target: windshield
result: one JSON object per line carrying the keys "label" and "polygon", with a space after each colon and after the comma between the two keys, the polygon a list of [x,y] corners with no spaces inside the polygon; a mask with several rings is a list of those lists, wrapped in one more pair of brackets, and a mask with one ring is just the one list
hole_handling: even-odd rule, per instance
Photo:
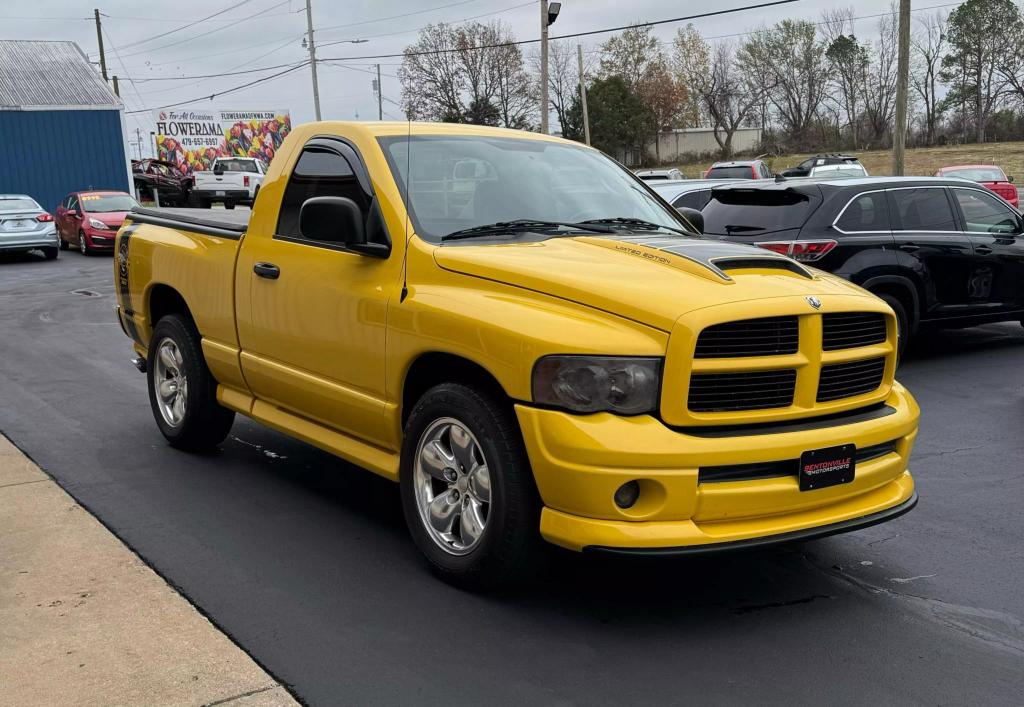
{"label": "windshield", "polygon": [[951,170],[945,172],[942,176],[949,176],[962,178],[978,182],[991,182],[1006,181],[1005,175],[1001,169],[994,167],[982,167],[980,168],[971,168]]}
{"label": "windshield", "polygon": [[702,211],[705,223],[704,232],[708,234],[732,236],[757,235],[784,230],[801,228],[820,200],[816,198],[812,201],[811,196],[788,190],[744,189],[716,189],[712,191],[711,199]]}
{"label": "windshield", "polygon": [[229,172],[241,172],[256,173],[258,172],[256,164],[254,160],[224,159],[218,159],[215,165]]}
{"label": "windshield", "polygon": [[20,211],[41,210],[41,206],[32,199],[27,197],[16,197],[10,198],[4,197],[0,197],[0,211]]}
{"label": "windshield", "polygon": [[748,165],[749,166],[720,167],[713,167],[707,172],[706,179],[740,178],[738,179],[752,179],[754,175],[752,167]]}
{"label": "windshield", "polygon": [[494,223],[525,220],[573,223],[605,219],[637,219],[677,230],[687,226],[628,171],[599,152],[581,146],[520,138],[451,136],[415,136],[411,138],[404,136],[379,138],[396,180],[409,195],[407,203],[417,235],[434,242],[451,233]]}
{"label": "windshield", "polygon": [[135,199],[129,195],[94,195],[86,194],[81,197],[82,208],[85,212],[94,213],[126,212],[138,205]]}

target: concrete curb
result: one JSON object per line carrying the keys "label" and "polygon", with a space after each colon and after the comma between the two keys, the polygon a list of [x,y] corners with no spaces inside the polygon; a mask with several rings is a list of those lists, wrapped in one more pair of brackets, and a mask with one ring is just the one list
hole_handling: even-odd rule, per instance
{"label": "concrete curb", "polygon": [[0,705],[219,705],[267,707],[298,704],[289,693],[53,481],[7,439],[0,434],[0,686]]}

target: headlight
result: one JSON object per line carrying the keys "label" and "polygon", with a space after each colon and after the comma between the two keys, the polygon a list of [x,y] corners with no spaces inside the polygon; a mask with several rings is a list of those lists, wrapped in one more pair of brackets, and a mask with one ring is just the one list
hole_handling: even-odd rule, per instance
{"label": "headlight", "polygon": [[92,228],[99,230],[107,230],[108,226],[104,223],[94,218],[90,218],[89,223]]}
{"label": "headlight", "polygon": [[662,358],[556,355],[542,358],[534,365],[532,383],[533,401],[538,404],[555,406],[576,412],[586,413],[604,411],[630,415],[652,412],[657,409],[662,363]]}

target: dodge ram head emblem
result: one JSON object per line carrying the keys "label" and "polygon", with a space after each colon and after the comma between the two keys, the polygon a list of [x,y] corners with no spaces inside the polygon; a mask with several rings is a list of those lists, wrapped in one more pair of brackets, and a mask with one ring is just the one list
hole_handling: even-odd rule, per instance
{"label": "dodge ram head emblem", "polygon": [[819,299],[813,296],[808,296],[804,299],[815,309],[820,309],[822,303]]}

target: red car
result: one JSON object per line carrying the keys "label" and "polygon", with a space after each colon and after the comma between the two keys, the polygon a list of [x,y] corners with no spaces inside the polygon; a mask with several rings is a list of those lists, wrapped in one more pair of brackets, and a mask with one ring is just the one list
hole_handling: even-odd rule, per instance
{"label": "red car", "polygon": [[1015,208],[1019,208],[1019,202],[1017,189],[1013,183],[1013,178],[1007,176],[1000,167],[991,165],[961,165],[957,166],[944,167],[937,171],[934,176],[948,178],[953,177],[967,179],[981,184],[1001,197]]}
{"label": "red car", "polygon": [[127,212],[139,204],[129,193],[114,191],[87,191],[71,193],[63,200],[56,210],[55,220],[61,249],[67,250],[71,245],[76,245],[84,256],[94,252],[113,252],[116,234],[125,219]]}
{"label": "red car", "polygon": [[738,160],[723,162],[716,162],[707,170],[702,173],[702,179],[770,179],[774,176],[769,166],[763,160],[755,159],[753,160]]}

